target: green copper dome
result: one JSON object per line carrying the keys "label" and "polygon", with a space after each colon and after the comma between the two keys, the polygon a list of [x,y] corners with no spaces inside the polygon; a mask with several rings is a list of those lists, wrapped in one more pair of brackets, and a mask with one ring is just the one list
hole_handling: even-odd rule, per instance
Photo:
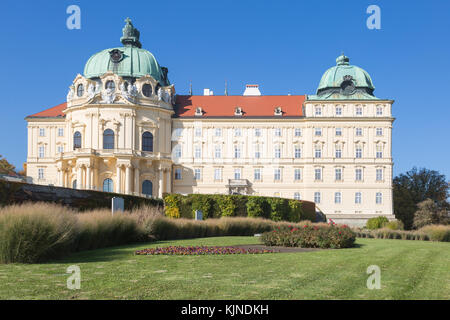
{"label": "green copper dome", "polygon": [[336,98],[365,99],[371,98],[376,99],[373,95],[374,88],[370,75],[360,67],[349,64],[349,58],[342,54],[336,60],[337,65],[328,69],[323,75],[318,86],[316,98],[323,98],[327,99]]}
{"label": "green copper dome", "polygon": [[99,77],[105,73],[111,71],[120,76],[125,77],[138,78],[147,75],[151,76],[163,85],[170,85],[167,76],[167,68],[160,67],[153,54],[146,50],[141,48],[141,44],[139,40],[140,32],[131,24],[131,20],[127,17],[125,26],[123,29],[123,35],[120,39],[124,46],[106,49],[97,53],[90,57],[85,66],[83,75],[87,78],[95,78]]}

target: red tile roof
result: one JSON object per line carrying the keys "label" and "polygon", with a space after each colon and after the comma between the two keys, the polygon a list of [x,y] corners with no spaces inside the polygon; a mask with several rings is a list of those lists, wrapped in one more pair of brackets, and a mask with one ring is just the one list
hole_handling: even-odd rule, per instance
{"label": "red tile roof", "polygon": [[66,109],[66,107],[67,103],[65,102],[63,103],[35,114],[26,117],[29,118],[58,118],[65,117],[65,116],[62,112],[62,110]]}
{"label": "red tile roof", "polygon": [[302,107],[306,95],[262,96],[199,96],[177,95],[175,110],[175,117],[195,117],[195,111],[197,107],[202,107],[203,117],[235,117],[235,108],[240,107],[243,113],[242,117],[274,117],[274,111],[276,107],[281,107],[283,117],[290,116],[298,117],[303,116]]}

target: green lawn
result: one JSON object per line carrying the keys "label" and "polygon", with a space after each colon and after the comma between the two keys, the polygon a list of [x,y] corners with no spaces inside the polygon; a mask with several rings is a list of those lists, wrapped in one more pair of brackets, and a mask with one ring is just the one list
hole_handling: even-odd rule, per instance
{"label": "green lawn", "polygon": [[[153,243],[125,246],[78,253],[54,263],[25,265],[21,264],[0,265],[0,299],[230,299],[450,299],[450,243],[437,243],[422,241],[358,239],[356,248],[296,253],[279,253],[255,255],[203,256],[133,256],[134,251],[148,247],[172,245],[230,245],[258,243],[258,239],[253,237],[221,237]],[[81,266],[81,290],[67,290],[66,285],[66,268],[74,264]],[[378,265],[381,269],[381,290],[366,289],[366,270],[369,265]]]}

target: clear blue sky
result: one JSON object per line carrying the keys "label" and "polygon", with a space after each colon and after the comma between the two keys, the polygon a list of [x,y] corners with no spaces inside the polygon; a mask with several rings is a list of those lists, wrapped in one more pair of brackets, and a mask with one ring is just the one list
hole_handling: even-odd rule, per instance
{"label": "clear blue sky", "polygon": [[[259,83],[263,94],[313,94],[324,71],[335,64],[335,59],[342,51],[351,58],[350,62],[367,70],[372,77],[377,97],[396,100],[392,110],[395,117],[393,136],[394,173],[398,174],[416,166],[438,170],[450,178],[450,42],[450,1],[362,1],[248,1],[192,1],[75,1],[17,1],[3,0],[0,13],[0,62],[0,153],[20,169],[26,160],[26,124],[24,117],[65,101],[68,87],[77,74],[83,72],[84,64],[91,55],[103,49],[118,46],[125,18],[129,16],[140,31],[142,46],[152,52],[161,65],[169,68],[169,78],[179,94],[188,94],[189,80],[193,82],[194,94],[201,94],[203,88],[209,88],[222,95],[226,78],[230,94],[242,94],[245,83]],[[66,26],[66,7],[75,3],[81,7],[81,30],[68,30]],[[371,3],[381,7],[381,30],[369,30],[366,26],[366,9]]]}

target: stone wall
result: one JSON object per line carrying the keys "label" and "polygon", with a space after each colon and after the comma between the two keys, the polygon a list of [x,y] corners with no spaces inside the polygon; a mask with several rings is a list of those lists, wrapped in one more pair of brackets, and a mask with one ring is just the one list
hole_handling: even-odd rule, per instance
{"label": "stone wall", "polygon": [[57,187],[23,183],[0,180],[0,206],[26,202],[47,202],[58,203],[72,207],[81,210],[85,210],[101,208],[111,208],[111,199],[114,197],[120,197],[124,199],[125,209],[131,209],[134,207],[143,205],[156,206],[163,206],[163,199],[158,199],[146,198],[128,195],[88,190],[79,190],[68,188]]}

